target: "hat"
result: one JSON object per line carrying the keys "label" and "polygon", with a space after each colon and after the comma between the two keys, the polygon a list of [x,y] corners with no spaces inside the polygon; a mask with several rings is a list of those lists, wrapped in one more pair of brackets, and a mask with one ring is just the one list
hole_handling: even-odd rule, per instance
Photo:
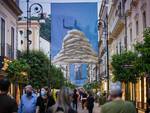
{"label": "hat", "polygon": [[117,95],[121,93],[122,91],[121,83],[118,81],[114,83],[111,83],[110,90],[110,94],[113,95]]}

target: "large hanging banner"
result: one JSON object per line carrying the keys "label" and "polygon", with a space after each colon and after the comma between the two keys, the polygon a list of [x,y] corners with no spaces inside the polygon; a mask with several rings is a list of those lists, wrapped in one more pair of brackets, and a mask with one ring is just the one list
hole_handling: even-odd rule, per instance
{"label": "large hanging banner", "polygon": [[82,85],[87,79],[87,73],[88,75],[87,68],[88,64],[97,64],[98,41],[97,22],[98,18],[97,7],[97,3],[94,3],[90,2],[88,3],[52,3],[51,6],[51,49],[52,61],[54,64],[63,65],[69,65],[69,77],[72,82],[73,83],[77,85]]}

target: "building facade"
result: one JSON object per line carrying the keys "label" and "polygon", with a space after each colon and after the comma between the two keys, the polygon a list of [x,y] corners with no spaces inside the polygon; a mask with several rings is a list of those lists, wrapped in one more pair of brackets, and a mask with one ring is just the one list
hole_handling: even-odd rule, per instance
{"label": "building facade", "polygon": [[[17,45],[18,33],[17,35],[18,27],[17,23],[18,19],[18,16],[21,15],[22,11],[20,9],[18,5],[19,5],[19,0],[0,0],[0,79],[7,75],[7,73],[5,73],[2,67],[4,66],[3,64],[4,60],[11,60],[16,59],[17,55]],[[11,84],[10,92],[9,93],[15,97],[16,91],[15,92],[16,87]]]}
{"label": "building facade", "polygon": [[47,55],[48,58],[50,58],[50,41],[45,39],[41,37],[40,38],[40,51],[43,51],[45,55]]}
{"label": "building facade", "polygon": [[[126,50],[129,51],[129,50],[134,51],[134,45],[138,42],[142,42],[143,40],[143,32],[145,28],[150,26],[150,9],[149,4],[150,6],[150,1],[148,0],[114,0],[108,5],[110,6],[108,12],[108,20],[109,46],[109,62],[111,62],[111,59],[114,54],[120,54],[124,51]],[[135,84],[130,83],[130,100],[134,101],[136,105],[138,112],[141,113],[145,112],[145,111],[147,107],[147,99],[150,98],[148,94],[148,89],[150,83],[148,78],[146,77],[140,77],[142,78],[138,78],[137,83]],[[111,63],[109,67],[110,71],[110,77],[112,74],[112,70]],[[125,94],[125,87],[123,84],[123,91]]]}
{"label": "building facade", "polygon": [[[40,50],[40,33],[39,35],[40,30],[40,26],[38,21],[31,21],[30,29],[29,38],[30,42],[29,49],[32,50]],[[24,52],[27,48],[27,22],[24,20],[20,20],[22,21],[18,21],[18,50],[22,52],[23,50]]]}
{"label": "building facade", "polygon": [[[142,42],[143,40],[143,30],[144,32],[145,28],[150,27],[150,1],[148,0],[127,0],[125,4],[125,11],[127,22],[127,27],[126,25],[127,33],[127,50],[131,50],[134,51],[134,44],[136,44],[138,42]],[[138,78],[136,85],[134,87],[134,84],[130,84],[130,89],[134,89],[130,91],[131,93],[131,100],[135,101],[139,112],[145,112],[148,102],[147,104],[148,97],[150,100],[150,94],[149,96],[150,90],[149,92],[150,86],[150,80],[147,76]]]}
{"label": "building facade", "polygon": [[107,71],[108,73],[107,68],[107,42],[108,30],[107,32],[108,28],[107,30],[108,26],[107,24],[108,22],[108,10],[107,3],[108,5],[108,0],[103,0],[101,6],[99,16],[99,20],[98,27],[100,39],[99,42],[99,69],[98,67],[99,71],[99,79],[102,84],[101,88],[103,91],[107,91]]}
{"label": "building facade", "polygon": [[[45,55],[47,55],[48,58],[50,58],[50,44],[49,40],[43,39],[45,38],[40,37],[40,25],[38,21],[34,20],[32,20],[31,23],[30,27],[29,30],[30,28],[29,39],[30,41],[29,50],[38,50],[43,51]],[[20,20],[22,21],[18,21],[18,51],[22,52],[27,50],[27,22],[24,20]]]}
{"label": "building facade", "polygon": [[87,68],[87,72],[88,74],[87,78],[88,78],[87,82],[90,83],[95,82],[93,81],[98,81],[98,78],[97,73],[98,75],[97,65],[95,64],[89,64]]}
{"label": "building facade", "polygon": [[1,65],[0,67],[2,67],[2,63],[5,56],[6,57],[11,60],[16,58],[17,44],[17,29],[18,25],[17,27],[18,16],[23,12],[19,9],[18,4],[19,1],[11,0],[1,0],[0,3],[0,55],[1,59],[0,57],[1,62],[0,60]]}

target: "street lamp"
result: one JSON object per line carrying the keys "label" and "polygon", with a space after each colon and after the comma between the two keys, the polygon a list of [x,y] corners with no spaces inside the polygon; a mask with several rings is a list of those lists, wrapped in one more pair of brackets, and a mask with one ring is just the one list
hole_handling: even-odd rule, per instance
{"label": "street lamp", "polygon": [[34,13],[37,14],[39,14],[40,18],[39,16],[39,23],[45,23],[43,9],[42,5],[38,3],[34,3],[29,6],[29,0],[27,0],[27,55],[29,55],[29,46],[32,42],[33,41],[29,40],[29,36],[31,33],[31,31],[29,29],[29,23],[31,27],[31,10],[33,6],[37,6],[34,8]]}
{"label": "street lamp", "polygon": [[103,26],[102,29],[105,30],[106,40],[106,48],[107,56],[106,54],[107,58],[107,62],[106,60],[107,67],[106,65],[107,69],[106,71],[107,71],[106,75],[107,73],[107,93],[109,93],[109,77],[110,79],[109,74],[109,54],[108,41],[108,17],[106,14],[106,20],[100,19],[98,21],[98,28],[99,30],[101,26]]}

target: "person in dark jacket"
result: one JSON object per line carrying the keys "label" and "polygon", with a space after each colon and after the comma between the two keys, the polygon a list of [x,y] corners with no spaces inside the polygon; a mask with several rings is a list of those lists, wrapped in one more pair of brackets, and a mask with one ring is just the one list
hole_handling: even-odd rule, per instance
{"label": "person in dark jacket", "polygon": [[83,93],[82,91],[81,98],[82,104],[82,108],[83,110],[86,106],[87,99],[87,95],[85,91]]}
{"label": "person in dark jacket", "polygon": [[90,91],[88,92],[89,96],[87,98],[87,108],[89,113],[93,113],[94,103],[94,98],[92,94],[92,91]]}
{"label": "person in dark jacket", "polygon": [[36,109],[36,113],[47,113],[48,108],[54,105],[55,103],[55,101],[52,95],[50,90],[46,87],[45,87],[41,89],[41,94],[40,95],[37,99],[37,103],[36,104],[37,108]]}
{"label": "person in dark jacket", "polygon": [[74,88],[73,99],[73,108],[77,111],[78,98],[80,96],[77,94],[77,90],[75,89]]}
{"label": "person in dark jacket", "polygon": [[18,107],[16,102],[15,99],[14,99],[8,95],[8,93],[10,85],[10,81],[6,78],[2,78],[1,80],[0,78],[0,113],[17,113],[17,111]]}

